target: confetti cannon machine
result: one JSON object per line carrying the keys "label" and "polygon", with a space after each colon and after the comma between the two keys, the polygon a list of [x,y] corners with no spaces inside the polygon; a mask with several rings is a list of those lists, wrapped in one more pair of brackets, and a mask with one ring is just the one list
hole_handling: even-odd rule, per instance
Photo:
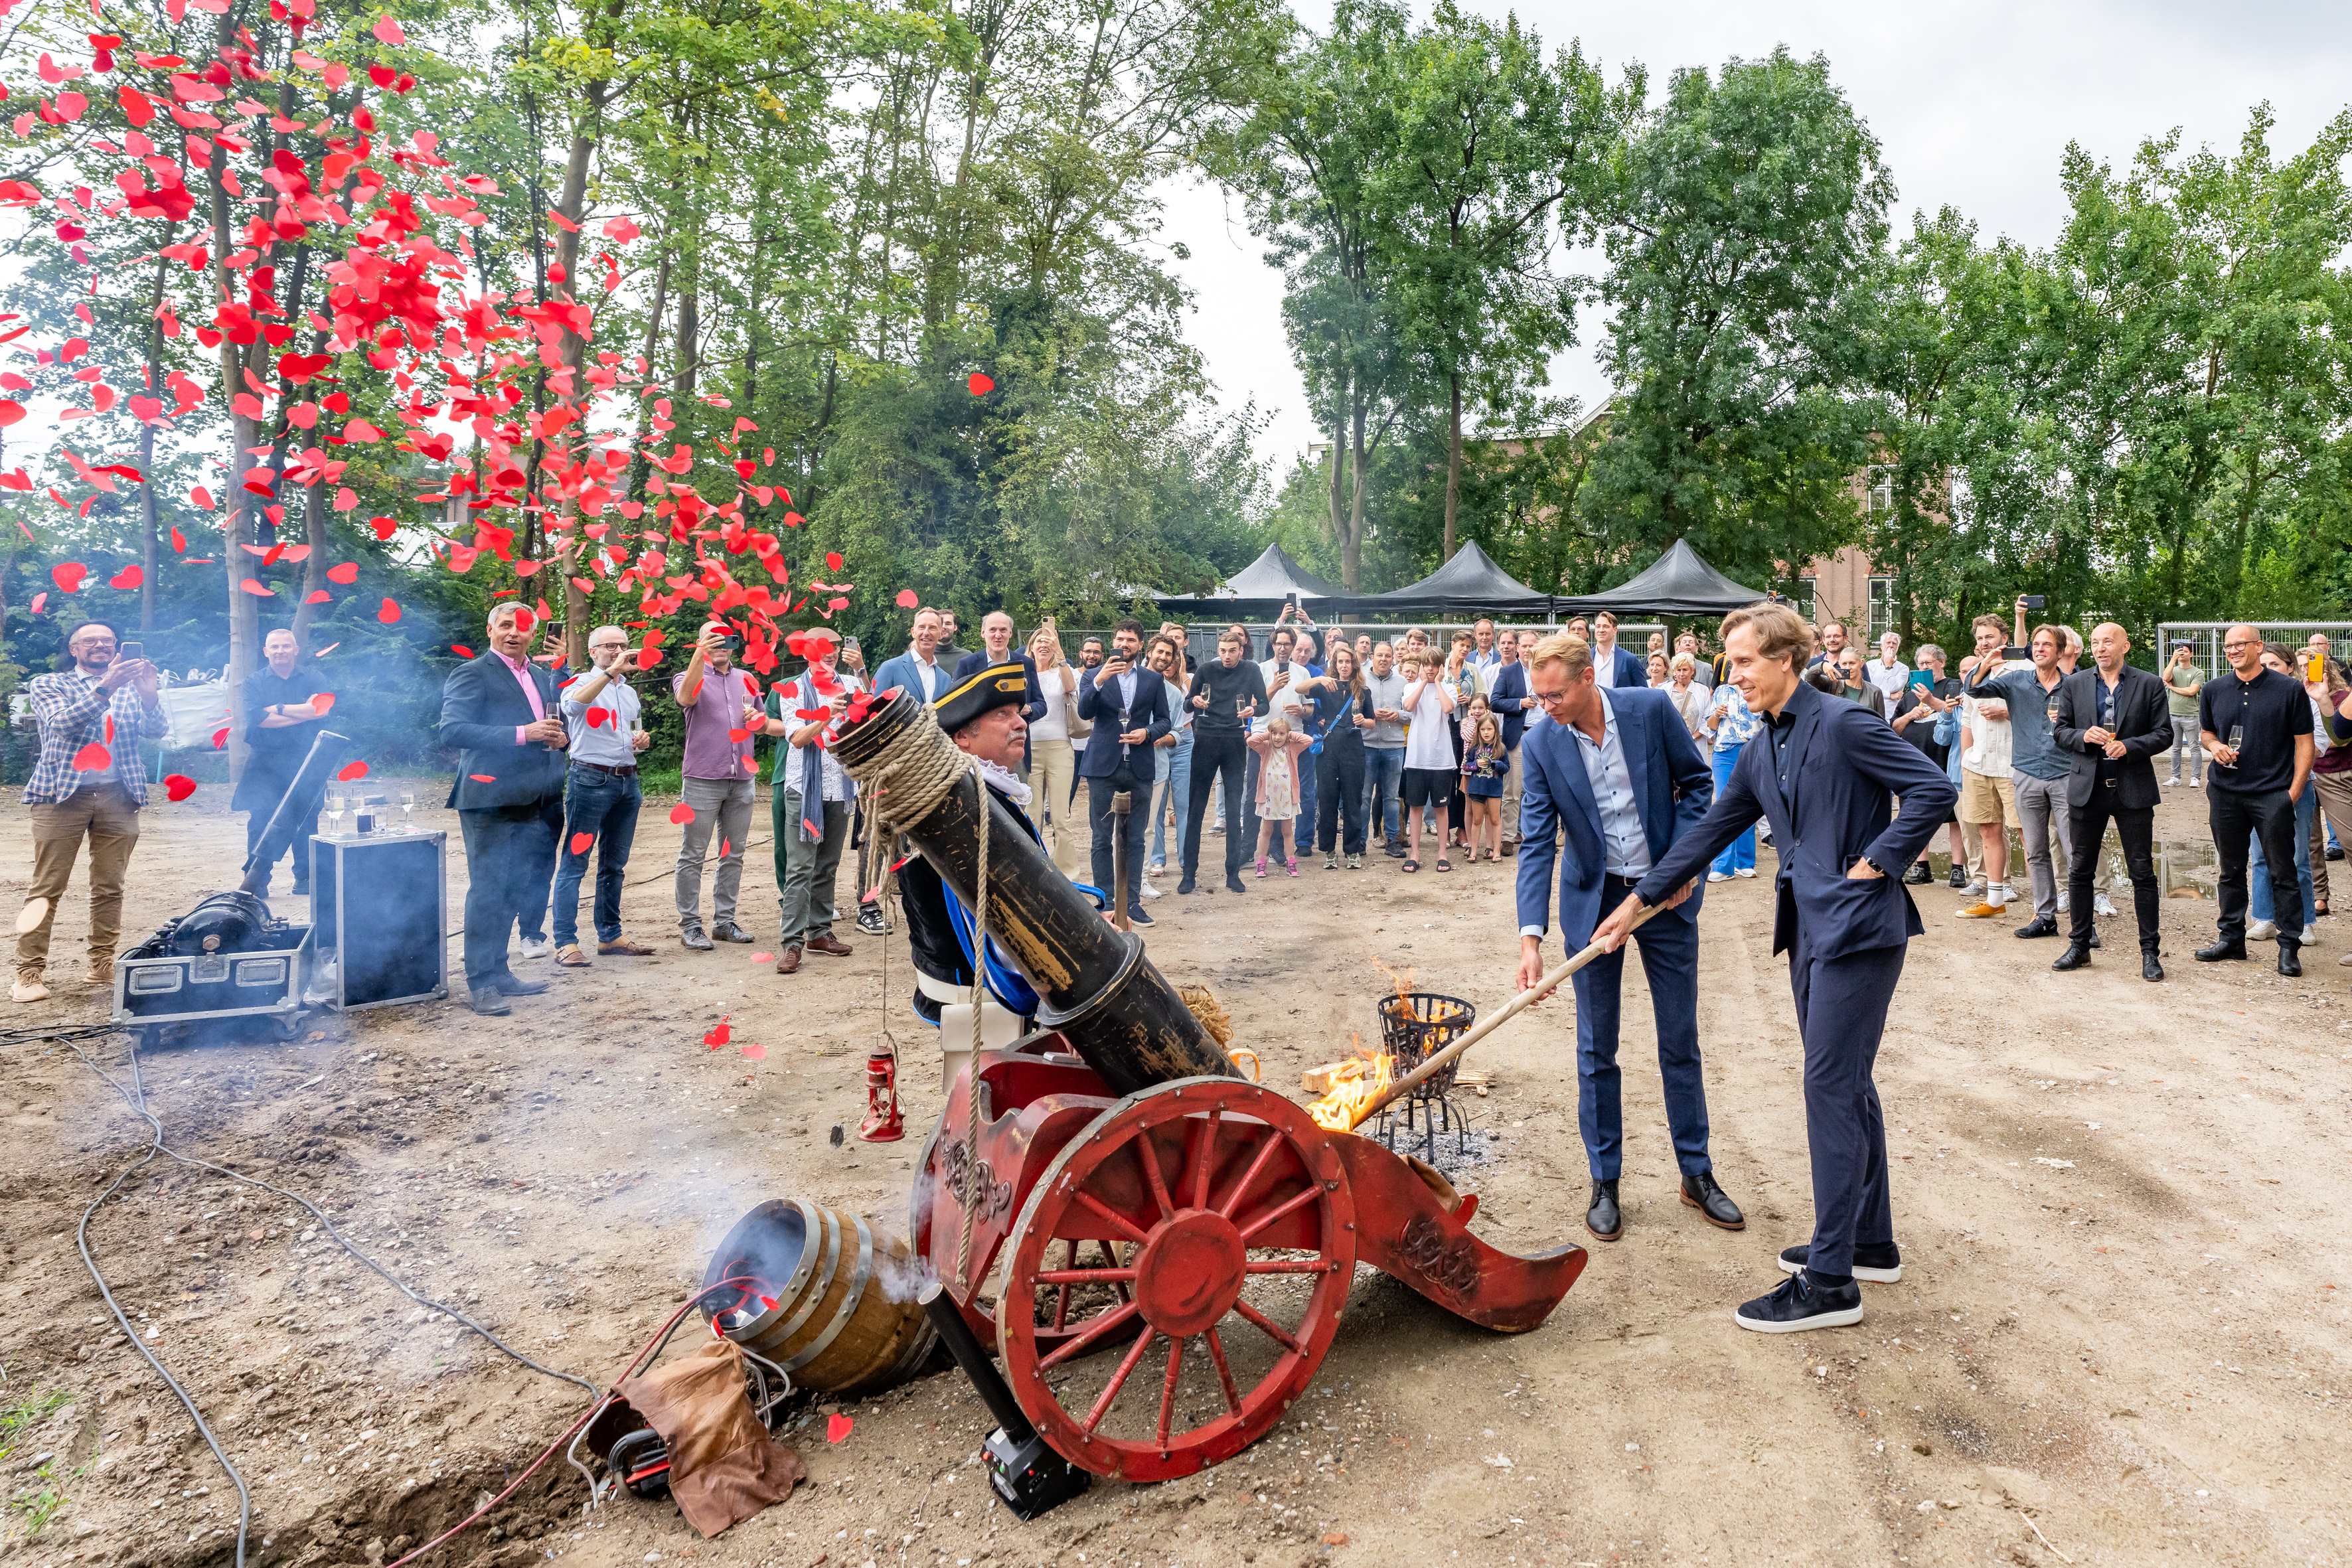
{"label": "confetti cannon machine", "polygon": [[[920,1161],[912,1202],[911,1239],[970,1329],[966,1368],[987,1393],[997,1373],[972,1352],[993,1349],[1020,1411],[1054,1452],[1087,1471],[1140,1483],[1183,1476],[1232,1457],[1271,1428],[1309,1384],[1338,1328],[1358,1261],[1369,1263],[1465,1320],[1503,1332],[1537,1328],[1578,1279],[1587,1254],[1572,1244],[1530,1258],[1498,1251],[1469,1233],[1476,1195],[1456,1194],[1437,1173],[1361,1136],[1322,1129],[1284,1094],[1244,1079],[1146,955],[1140,937],[1109,926],[967,771],[912,820],[891,814],[950,887],[972,903],[982,822],[988,829],[988,928],[1044,999],[1037,1031],[1006,1049],[984,1050],[958,1076]],[[928,707],[902,691],[843,728],[835,752],[852,773],[913,799],[902,782],[955,761]]]}

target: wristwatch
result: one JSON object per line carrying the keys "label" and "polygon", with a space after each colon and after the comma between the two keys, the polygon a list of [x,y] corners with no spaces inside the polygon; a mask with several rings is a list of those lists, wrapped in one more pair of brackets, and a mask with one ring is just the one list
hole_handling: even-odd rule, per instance
{"label": "wristwatch", "polygon": [[1885,868],[1869,855],[1864,855],[1857,858],[1860,863],[1868,865],[1882,877],[1889,875]]}

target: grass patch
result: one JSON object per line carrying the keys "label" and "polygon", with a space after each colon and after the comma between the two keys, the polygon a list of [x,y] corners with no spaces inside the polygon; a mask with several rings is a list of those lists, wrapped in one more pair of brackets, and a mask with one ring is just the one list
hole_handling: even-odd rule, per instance
{"label": "grass patch", "polygon": [[[6,1513],[22,1521],[22,1534],[26,1538],[39,1534],[66,1500],[53,1463],[44,1463],[2,1504]],[[0,1465],[10,1460],[27,1432],[70,1402],[70,1396],[63,1391],[36,1392],[0,1407]]]}

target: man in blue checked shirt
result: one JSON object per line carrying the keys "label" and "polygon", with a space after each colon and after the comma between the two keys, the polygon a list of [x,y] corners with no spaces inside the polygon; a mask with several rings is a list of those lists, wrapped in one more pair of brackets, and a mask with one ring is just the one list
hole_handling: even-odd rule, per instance
{"label": "man in blue checked shirt", "polygon": [[168,733],[154,668],[143,659],[116,660],[119,634],[107,623],[92,621],[73,627],[66,642],[74,668],[37,677],[28,689],[40,733],[41,755],[22,796],[29,810],[35,858],[19,938],[13,1000],[22,1004],[47,998],[44,974],[58,902],[66,890],[85,835],[90,845],[90,910],[87,948],[89,983],[93,987],[111,987],[124,875],[139,835],[139,813],[148,798],[136,742]]}

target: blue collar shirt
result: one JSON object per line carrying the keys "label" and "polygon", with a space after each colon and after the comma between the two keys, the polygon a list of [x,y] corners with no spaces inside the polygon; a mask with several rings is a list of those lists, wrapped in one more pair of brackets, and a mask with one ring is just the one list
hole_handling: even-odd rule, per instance
{"label": "blue collar shirt", "polygon": [[1651,870],[1652,858],[1640,816],[1618,722],[1608,691],[1599,692],[1604,716],[1603,736],[1597,744],[1577,725],[1565,726],[1576,740],[1599,812],[1607,873],[1635,881]]}

